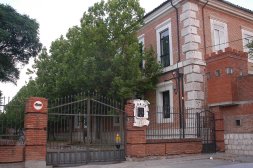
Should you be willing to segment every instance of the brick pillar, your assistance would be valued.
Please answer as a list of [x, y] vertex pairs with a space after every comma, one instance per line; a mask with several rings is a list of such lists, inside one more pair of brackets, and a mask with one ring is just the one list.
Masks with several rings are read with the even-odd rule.
[[126, 155], [130, 157], [142, 157], [146, 156], [146, 126], [142, 127], [135, 127], [133, 126], [134, 120], [134, 109], [135, 105], [132, 100], [129, 100], [125, 106], [125, 111], [127, 115], [127, 119], [126, 138]]
[[216, 146], [216, 150], [219, 151], [223, 152], [225, 151], [224, 134], [224, 119], [223, 114], [219, 107], [213, 107], [212, 110], [214, 112], [215, 118], [215, 130]]
[[24, 124], [26, 141], [25, 152], [25, 168], [42, 168], [46, 167], [46, 152], [47, 132], [46, 130], [47, 126], [47, 122], [48, 118], [47, 113], [47, 103], [48, 105], [47, 99], [35, 97], [32, 97], [27, 100], [26, 104], [25, 115], [25, 119]]

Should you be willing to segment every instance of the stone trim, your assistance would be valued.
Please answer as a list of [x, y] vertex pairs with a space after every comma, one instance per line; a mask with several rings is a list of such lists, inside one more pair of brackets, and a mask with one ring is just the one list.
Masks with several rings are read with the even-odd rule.
[[[203, 69], [203, 66], [206, 66], [205, 62], [202, 57], [202, 53], [199, 49], [199, 45], [201, 42], [201, 37], [198, 33], [200, 26], [200, 22], [198, 18], [197, 17], [197, 12], [199, 12], [199, 8], [198, 5], [192, 2], [186, 2], [186, 3], [182, 5], [182, 13], [180, 16], [180, 20], [182, 23], [184, 28], [181, 30], [181, 34], [184, 39], [184, 43], [182, 46], [182, 52], [185, 54], [186, 58], [186, 62], [189, 61], [188, 65], [184, 66], [183, 70], [185, 77], [184, 89], [185, 93], [185, 107], [188, 108], [202, 108], [204, 103], [204, 78], [202, 73]], [[189, 60], [198, 60], [204, 64], [195, 64], [191, 61]]]
[[[156, 106], [161, 107], [163, 106], [163, 95], [162, 93], [166, 91], [170, 91], [170, 105], [172, 105], [171, 107], [173, 107], [173, 102], [174, 102], [173, 99], [174, 92], [173, 87], [173, 82], [171, 81], [166, 81], [168, 82], [163, 82], [158, 84], [157, 86], [156, 93]], [[167, 118], [161, 119], [163, 116], [162, 117], [161, 113], [157, 113], [156, 115], [157, 119], [157, 123], [161, 122], [162, 121], [163, 123], [167, 123], [175, 121], [173, 119], [173, 108], [171, 108], [170, 112], [171, 114], [170, 118]]]
[[[172, 38], [172, 34], [171, 19], [168, 19], [166, 20], [160, 24], [156, 26], [156, 36], [157, 52], [157, 61], [160, 62], [161, 62], [160, 54], [161, 56], [160, 48], [161, 50], [160, 41], [160, 32], [164, 31], [162, 30], [168, 29], [169, 33], [170, 53], [170, 64], [173, 65], [173, 53]], [[164, 67], [163, 70], [164, 71], [166, 72], [166, 68], [168, 67]]]
[[253, 145], [252, 147], [253, 141], [253, 134], [247, 133], [233, 133], [229, 134], [224, 134], [225, 148], [226, 153], [234, 154], [245, 155], [253, 155]]

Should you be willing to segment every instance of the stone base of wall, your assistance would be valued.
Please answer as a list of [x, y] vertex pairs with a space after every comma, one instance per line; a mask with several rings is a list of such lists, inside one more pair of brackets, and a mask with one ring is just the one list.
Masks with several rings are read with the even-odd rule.
[[226, 153], [242, 155], [252, 155], [253, 157], [253, 145], [252, 147], [253, 141], [253, 133], [240, 133], [242, 134], [236, 133], [228, 133], [230, 134], [225, 134], [224, 137], [225, 141], [225, 145]]
[[11, 146], [0, 146], [0, 163], [9, 163], [20, 162], [24, 161], [24, 146], [18, 146], [15, 145]]
[[178, 140], [163, 140], [147, 141], [147, 143], [139, 144], [127, 144], [127, 156], [132, 157], [137, 157], [156, 156], [177, 155], [182, 154], [194, 154], [201, 153], [202, 149], [202, 143], [200, 139], [188, 139], [180, 140], [176, 139]]

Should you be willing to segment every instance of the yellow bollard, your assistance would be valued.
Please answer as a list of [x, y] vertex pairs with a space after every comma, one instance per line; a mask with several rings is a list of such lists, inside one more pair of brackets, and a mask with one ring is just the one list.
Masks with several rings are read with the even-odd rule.
[[120, 149], [121, 139], [120, 135], [118, 134], [120, 133], [117, 133], [115, 139], [115, 141], [116, 145], [115, 145], [117, 149]]

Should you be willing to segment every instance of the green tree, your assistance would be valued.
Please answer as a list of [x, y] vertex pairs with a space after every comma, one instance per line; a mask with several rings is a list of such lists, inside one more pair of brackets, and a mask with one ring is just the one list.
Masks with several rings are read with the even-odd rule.
[[[37, 74], [36, 82], [41, 91], [41, 95], [51, 98], [64, 96], [89, 91], [99, 92], [100, 94], [125, 99], [143, 95], [148, 90], [154, 88], [161, 70], [160, 65], [156, 62], [153, 51], [151, 50], [140, 53], [140, 46], [136, 34], [142, 24], [142, 19], [145, 11], [140, 7], [138, 0], [109, 0], [106, 2], [102, 1], [96, 4], [83, 14], [81, 21], [81, 26], [75, 26], [69, 30], [65, 37], [61, 37], [52, 43], [50, 50], [51, 55], [44, 49], [36, 61], [34, 66]], [[143, 59], [147, 61], [144, 69], [140, 67], [140, 63]]]
[[246, 46], [249, 48], [249, 53], [248, 51], [249, 57], [249, 58], [253, 60], [253, 41]]
[[16, 12], [11, 6], [0, 4], [0, 82], [11, 82], [15, 83], [19, 76], [19, 71], [17, 67], [16, 68], [17, 63], [26, 64], [28, 63], [30, 57], [33, 57], [37, 55], [41, 48], [41, 43], [39, 42], [38, 31], [39, 26], [36, 20], [30, 18], [26, 15], [22, 15]]

